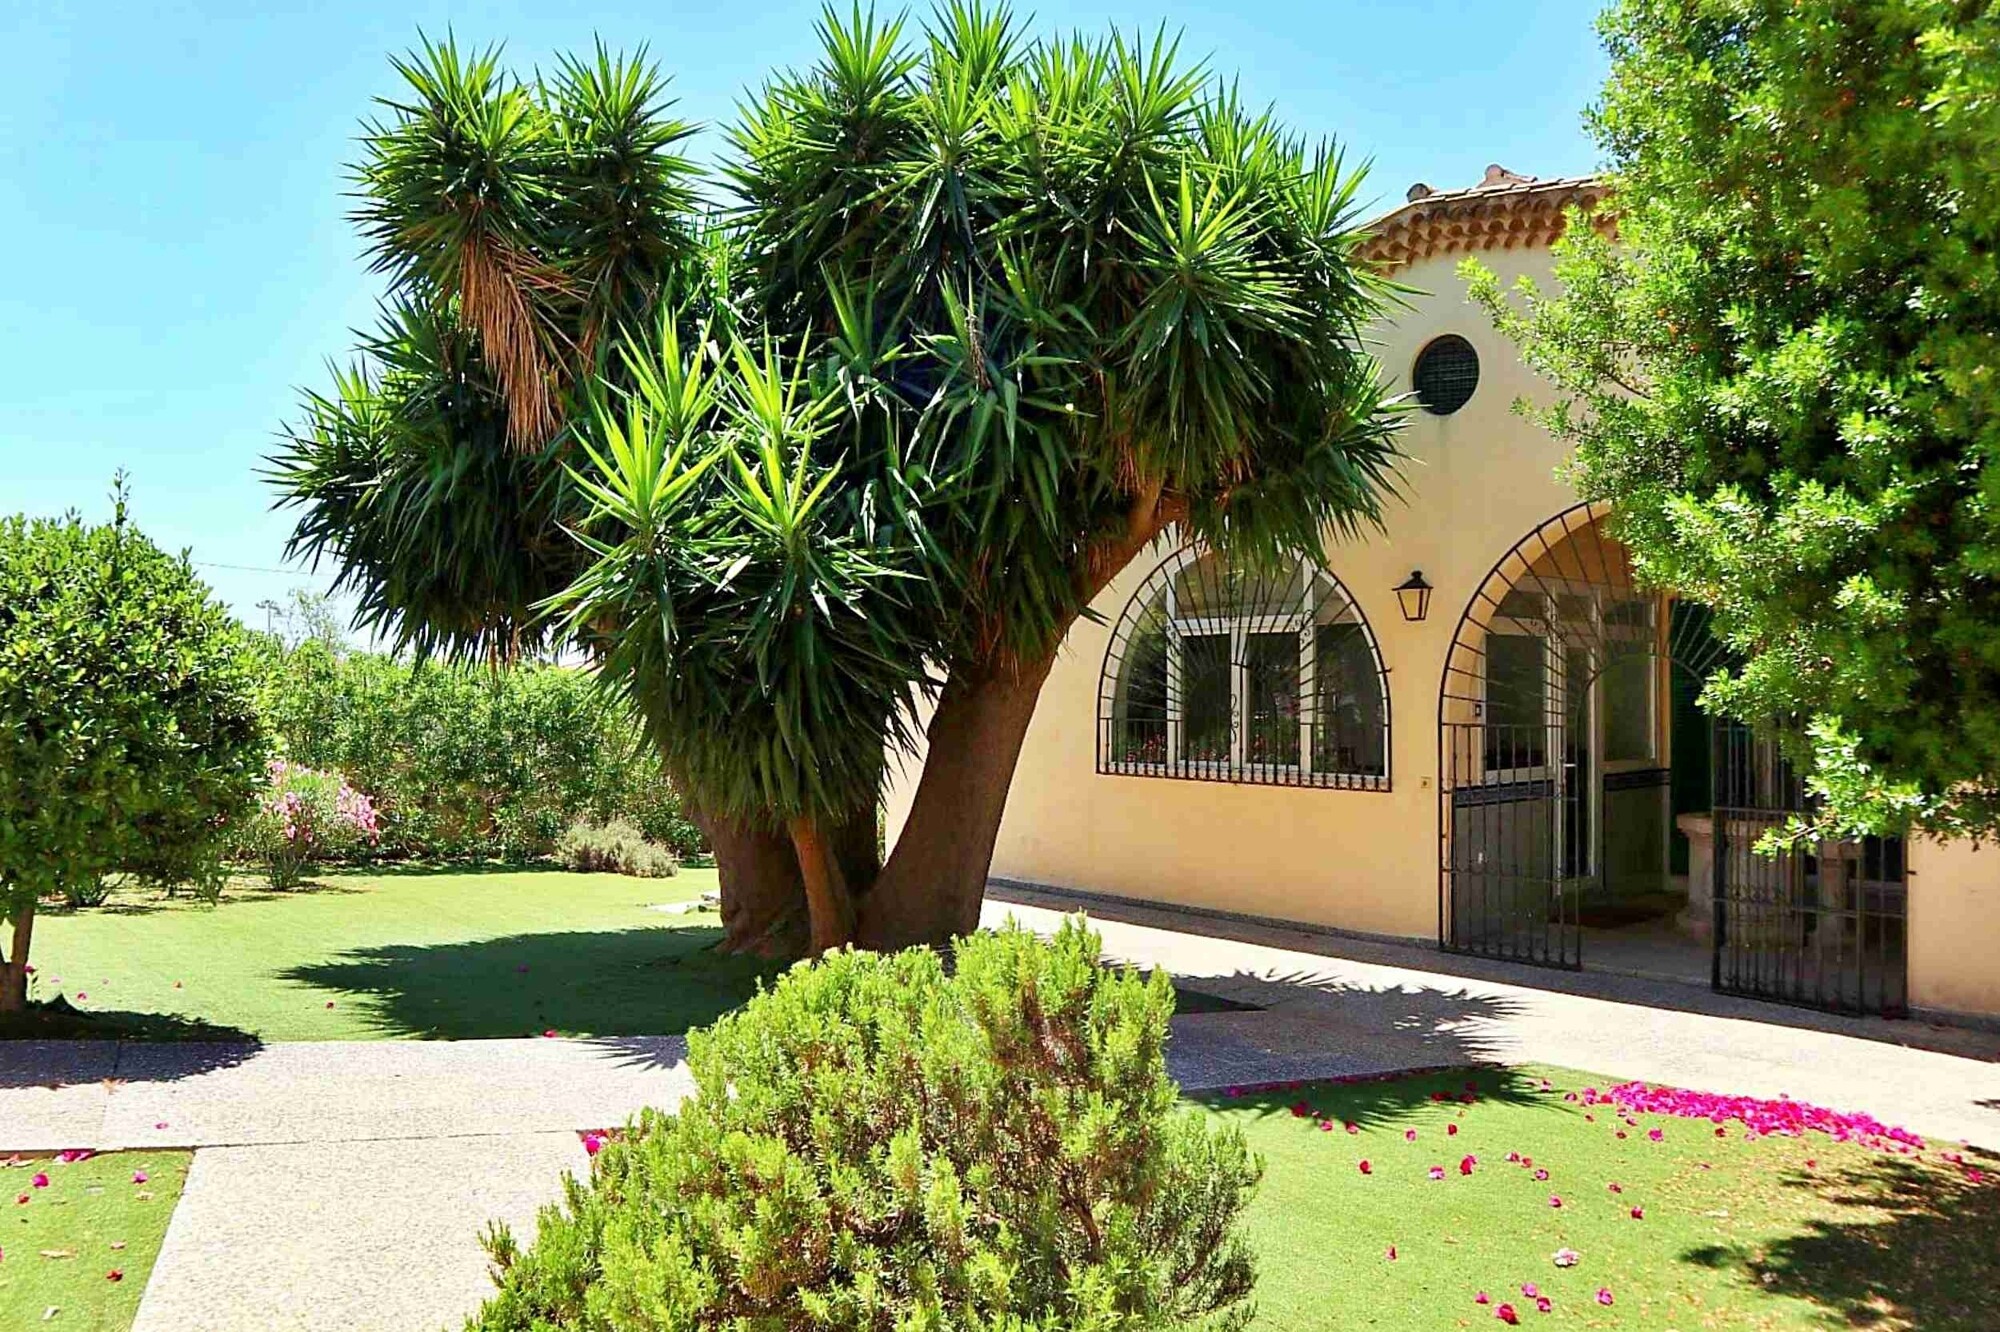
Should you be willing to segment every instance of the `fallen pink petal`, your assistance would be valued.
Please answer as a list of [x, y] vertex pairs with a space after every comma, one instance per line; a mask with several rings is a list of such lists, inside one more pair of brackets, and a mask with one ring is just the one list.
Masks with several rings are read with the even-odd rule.
[[1441, 1181], [1446, 1178], [1446, 1173], [1443, 1167], [1435, 1165], [1429, 1168], [1428, 1173], [1429, 1178], [1434, 1181]]
[[1518, 1325], [1518, 1316], [1513, 1306], [1509, 1303], [1502, 1303], [1494, 1310], [1494, 1316], [1499, 1320], [1509, 1325]]
[[1545, 1314], [1552, 1312], [1552, 1300], [1548, 1297], [1544, 1296], [1537, 1299], [1535, 1302], [1538, 1312]]
[[1573, 1267], [1580, 1261], [1581, 1255], [1573, 1249], [1564, 1247], [1555, 1252], [1552, 1256], [1552, 1261], [1557, 1267], [1564, 1268]]
[[1600, 1287], [1595, 1294], [1596, 1302], [1604, 1306], [1610, 1306], [1614, 1304], [1614, 1299], [1611, 1291], [1605, 1287]]
[[39, 1189], [48, 1187], [50, 1182], [49, 1177], [46, 1173], [37, 1172], [31, 1179], [31, 1184], [33, 1188]]
[[137, 1184], [144, 1184], [148, 1182], [149, 1176], [145, 1170], [138, 1170], [133, 1172], [132, 1179], [132, 1183]]

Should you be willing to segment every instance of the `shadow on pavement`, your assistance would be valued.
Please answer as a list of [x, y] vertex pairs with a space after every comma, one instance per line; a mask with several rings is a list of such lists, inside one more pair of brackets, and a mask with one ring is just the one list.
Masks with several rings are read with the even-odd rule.
[[1828, 1032], [1866, 1040], [1990, 1061], [2000, 1060], [2000, 1033], [1919, 1021], [1852, 1017], [1719, 994], [1704, 986], [1597, 971], [1569, 971], [1477, 958], [1411, 942], [1363, 938], [1276, 921], [1216, 915], [1099, 894], [996, 881], [989, 886], [988, 900], [1069, 912], [1084, 911], [1096, 919], [1323, 956], [1330, 959], [1390, 967], [1683, 1012], [1753, 1021], [1769, 1025]]
[[601, 931], [527, 934], [458, 943], [372, 946], [287, 970], [283, 978], [348, 995], [383, 1036], [459, 1039], [531, 1036], [553, 1031], [563, 1035], [659, 1035], [707, 1023], [750, 998], [759, 977], [774, 974], [775, 965], [716, 952], [720, 929], [700, 925]]

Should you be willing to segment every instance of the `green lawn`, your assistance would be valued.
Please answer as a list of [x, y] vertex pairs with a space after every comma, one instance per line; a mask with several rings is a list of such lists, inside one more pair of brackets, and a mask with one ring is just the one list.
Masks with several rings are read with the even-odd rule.
[[[1992, 1332], [2000, 1318], [2000, 1192], [1993, 1160], [1967, 1158], [1987, 1175], [1981, 1184], [1932, 1148], [1916, 1159], [1837, 1142], [1820, 1133], [1748, 1140], [1735, 1122], [1718, 1139], [1709, 1121], [1643, 1114], [1633, 1130], [1608, 1109], [1566, 1102], [1563, 1093], [1591, 1083], [1581, 1075], [1532, 1070], [1448, 1075], [1200, 1100], [1243, 1128], [1269, 1166], [1247, 1222], [1260, 1261], [1258, 1330], [1495, 1328], [1498, 1305], [1510, 1301], [1524, 1327], [1626, 1328], [1648, 1332], [1872, 1328], [1882, 1332]], [[1461, 1094], [1468, 1080], [1477, 1085], [1475, 1104], [1434, 1103], [1430, 1093]], [[1289, 1110], [1301, 1101], [1335, 1123], [1330, 1133]], [[1543, 1315], [1520, 1288], [1532, 1282], [1553, 1306]], [[1575, 1267], [1557, 1267], [1552, 1256], [1565, 1247], [1581, 1255]], [[1534, 1158], [1532, 1168], [1507, 1162], [1510, 1151]], [[1467, 1154], [1478, 1158], [1470, 1176], [1457, 1168]], [[1556, 1090], [1538, 1090], [1544, 1072]]]
[[143, 894], [119, 894], [107, 907], [39, 917], [34, 944], [37, 998], [57, 992], [90, 1017], [43, 1034], [72, 1036], [134, 1029], [153, 1035], [249, 1036], [268, 1041], [502, 1037], [538, 1034], [662, 1034], [705, 1023], [747, 998], [770, 966], [713, 952], [720, 928], [714, 913], [667, 914], [649, 907], [692, 900], [715, 886], [714, 870], [689, 869], [668, 880], [541, 872], [326, 874], [306, 890], [276, 895], [242, 882], [215, 908]]
[[[64, 1164], [50, 1157], [13, 1158], [0, 1165], [0, 1307], [0, 1328], [21, 1329], [45, 1327], [83, 1332], [117, 1332], [131, 1325], [185, 1179], [192, 1153], [169, 1151], [119, 1152]], [[34, 1187], [37, 1174], [47, 1176], [47, 1187]]]

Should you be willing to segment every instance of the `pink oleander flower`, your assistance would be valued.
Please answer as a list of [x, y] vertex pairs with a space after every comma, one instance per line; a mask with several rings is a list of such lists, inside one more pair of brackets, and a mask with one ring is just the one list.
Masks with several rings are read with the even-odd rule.
[[1357, 1124], [1351, 1121], [1346, 1121], [1343, 1125], [1345, 1132], [1351, 1135], [1358, 1134], [1360, 1130]]
[[1446, 1127], [1447, 1136], [1456, 1136], [1459, 1131], [1459, 1126], [1455, 1123], [1449, 1123]]
[[1472, 1155], [1465, 1155], [1458, 1164], [1459, 1173], [1463, 1176], [1468, 1176], [1472, 1174], [1477, 1163], [1476, 1157]]
[[1656, 1128], [1648, 1131], [1648, 1139], [1654, 1142], [1659, 1142], [1663, 1140], [1664, 1136], [1663, 1130]]
[[1445, 1179], [1446, 1173], [1443, 1167], [1434, 1165], [1428, 1169], [1428, 1175], [1431, 1180], [1436, 1181], [1441, 1181]]
[[1416, 1129], [1407, 1129], [1404, 1136], [1407, 1142], [1412, 1142], [1416, 1141], [1418, 1135]]
[[1494, 1315], [1498, 1320], [1510, 1325], [1518, 1325], [1518, 1315], [1512, 1304], [1503, 1302], [1495, 1308]]
[[587, 1155], [594, 1156], [600, 1152], [606, 1140], [604, 1134], [597, 1132], [590, 1132], [583, 1135], [583, 1145], [586, 1151]]
[[49, 1187], [50, 1183], [49, 1176], [43, 1172], [38, 1172], [31, 1178], [31, 1186], [36, 1189], [41, 1189]]
[[1482, 1290], [1476, 1293], [1473, 1302], [1479, 1305], [1486, 1305], [1490, 1303], [1490, 1298], [1487, 1292]]
[[1523, 1296], [1529, 1299], [1533, 1299], [1539, 1296], [1540, 1292], [1538, 1286], [1535, 1282], [1530, 1281], [1523, 1284], [1520, 1289]]
[[1611, 1291], [1606, 1287], [1600, 1287], [1595, 1294], [1596, 1302], [1604, 1306], [1610, 1306], [1614, 1304], [1614, 1299]]
[[1537, 1169], [1534, 1173], [1533, 1178], [1538, 1182], [1546, 1182], [1549, 1178], [1549, 1172], [1545, 1169]]
[[147, 1172], [143, 1170], [135, 1170], [132, 1176], [132, 1183], [136, 1185], [144, 1184], [148, 1182], [149, 1176]]
[[1545, 1314], [1552, 1312], [1552, 1301], [1547, 1295], [1536, 1299], [1535, 1304], [1538, 1312]]
[[1554, 1209], [1558, 1209], [1562, 1208], [1564, 1204], [1559, 1195], [1551, 1195], [1549, 1199], [1549, 1206]]
[[1635, 1206], [1630, 1209], [1630, 1218], [1636, 1220], [1643, 1220], [1644, 1216], [1644, 1210], [1642, 1206]]
[[1372, 1165], [1369, 1160], [1363, 1159], [1358, 1164], [1359, 1171], [1363, 1176], [1372, 1174]]

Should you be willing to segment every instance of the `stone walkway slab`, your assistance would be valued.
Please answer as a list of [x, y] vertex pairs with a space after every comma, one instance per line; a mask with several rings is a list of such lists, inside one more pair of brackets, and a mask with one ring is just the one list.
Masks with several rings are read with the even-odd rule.
[[[1723, 997], [1669, 982], [1631, 982], [1615, 1000], [1344, 957], [1347, 940], [1307, 935], [1317, 952], [1195, 933], [1167, 912], [1118, 911], [1110, 920], [1089, 907], [1108, 954], [1145, 967], [1161, 967], [1205, 992], [1265, 1006], [1268, 1011], [1177, 1019], [1175, 1038], [1181, 1060], [1202, 1058], [1189, 1044], [1237, 1047], [1223, 1056], [1235, 1067], [1255, 1066], [1245, 1047], [1270, 1055], [1270, 1081], [1317, 1075], [1279, 1070], [1337, 1056], [1389, 1068], [1492, 1062], [1534, 1062], [1715, 1092], [1806, 1100], [1845, 1111], [1865, 1112], [1930, 1137], [2000, 1149], [2000, 1034], [1965, 1031], [1943, 1033], [1956, 1054], [1898, 1043], [1915, 1025], [1884, 1020], [1834, 1019]], [[988, 900], [984, 923], [996, 925], [1011, 915], [1034, 929], [1055, 929], [1064, 910], [1016, 895], [1013, 902]], [[1413, 961], [1434, 957], [1408, 948]], [[1383, 955], [1382, 945], [1359, 948]]]
[[425, 1332], [458, 1327], [492, 1289], [479, 1236], [488, 1220], [503, 1219], [524, 1245], [532, 1238], [537, 1208], [559, 1197], [561, 1176], [586, 1169], [588, 1158], [574, 1132], [393, 1141], [361, 1141], [205, 1148], [197, 1153], [135, 1324], [133, 1332]]

